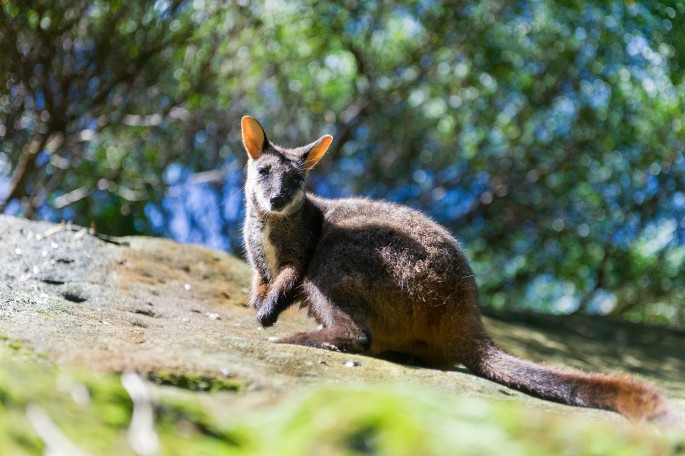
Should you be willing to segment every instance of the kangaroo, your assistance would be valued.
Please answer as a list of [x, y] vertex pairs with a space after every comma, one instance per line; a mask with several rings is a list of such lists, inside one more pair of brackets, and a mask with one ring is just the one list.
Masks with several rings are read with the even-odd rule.
[[421, 360], [425, 366], [446, 370], [461, 364], [477, 375], [536, 397], [569, 405], [611, 410], [637, 421], [660, 419], [670, 413], [665, 395], [652, 387], [625, 376], [584, 373], [541, 365], [512, 356], [495, 345], [482, 326], [474, 275], [458, 243], [447, 230], [415, 210], [396, 204], [359, 198], [327, 199], [305, 192], [308, 171], [322, 158], [334, 138], [326, 135], [303, 147], [289, 149], [271, 143], [259, 122], [246, 115], [241, 122], [243, 143], [248, 154], [247, 177], [245, 189], [246, 214], [243, 232], [247, 256], [254, 274], [250, 298], [258, 322], [265, 327], [273, 325], [283, 310], [298, 302], [322, 325], [319, 331], [292, 335], [275, 342], [382, 357], [394, 353], [406, 354]]

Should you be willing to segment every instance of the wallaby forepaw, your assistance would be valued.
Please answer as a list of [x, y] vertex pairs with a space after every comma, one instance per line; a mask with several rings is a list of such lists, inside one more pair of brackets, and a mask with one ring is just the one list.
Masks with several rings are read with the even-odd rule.
[[266, 328], [274, 325], [278, 319], [278, 313], [271, 308], [267, 306], [262, 306], [258, 311], [256, 315], [256, 319], [259, 324]]

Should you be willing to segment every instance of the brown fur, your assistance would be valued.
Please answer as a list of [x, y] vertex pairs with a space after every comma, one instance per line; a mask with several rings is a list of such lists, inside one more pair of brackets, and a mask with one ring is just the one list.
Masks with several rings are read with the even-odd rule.
[[244, 234], [248, 258], [255, 275], [250, 303], [257, 309], [257, 320], [265, 326], [273, 325], [282, 311], [296, 302], [308, 307], [310, 312], [324, 327], [319, 332], [295, 334], [278, 342], [381, 356], [400, 353], [421, 359], [427, 366], [449, 370], [461, 363], [477, 375], [541, 398], [571, 405], [613, 410], [637, 421], [667, 415], [668, 405], [663, 395], [655, 389], [625, 376], [590, 374], [547, 367], [513, 357], [496, 347], [482, 326], [474, 275], [458, 243], [445, 229], [417, 211], [392, 203], [355, 198], [332, 200], [306, 194], [304, 188], [308, 170], [320, 159], [331, 141], [331, 136], [325, 136], [309, 145], [298, 149], [286, 149], [270, 143], [256, 119], [245, 117], [242, 122], [245, 147], [249, 154]]

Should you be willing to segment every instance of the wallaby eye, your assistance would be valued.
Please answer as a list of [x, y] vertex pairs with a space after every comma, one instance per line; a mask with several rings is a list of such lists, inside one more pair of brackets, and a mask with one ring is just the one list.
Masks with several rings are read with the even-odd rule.
[[265, 176], [269, 174], [269, 168], [267, 167], [261, 166], [257, 168], [258, 175]]

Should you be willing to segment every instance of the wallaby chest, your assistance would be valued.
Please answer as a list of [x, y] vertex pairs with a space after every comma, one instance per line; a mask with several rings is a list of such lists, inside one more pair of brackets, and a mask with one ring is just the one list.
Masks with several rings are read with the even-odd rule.
[[263, 263], [270, 280], [276, 276], [278, 272], [280, 262], [279, 259], [279, 249], [276, 243], [271, 238], [271, 226], [267, 223], [264, 227], [261, 238], [261, 250]]
[[269, 282], [275, 279], [282, 267], [287, 264], [303, 265], [308, 255], [308, 246], [306, 240], [302, 238], [302, 223], [295, 218], [291, 217], [270, 218], [261, 223], [250, 244], [253, 249], [257, 265], [261, 272]]

